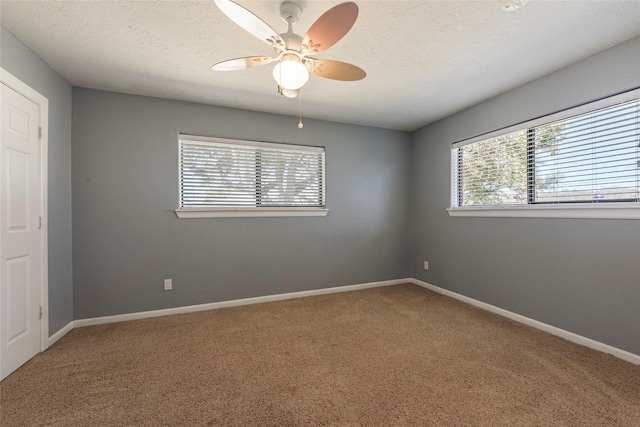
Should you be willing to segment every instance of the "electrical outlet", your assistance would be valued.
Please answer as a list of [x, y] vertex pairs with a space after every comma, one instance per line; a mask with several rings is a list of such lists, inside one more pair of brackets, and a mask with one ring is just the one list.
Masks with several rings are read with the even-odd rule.
[[172, 279], [164, 279], [164, 289], [165, 291], [170, 290], [172, 290]]
[[429, 263], [428, 261], [424, 261], [423, 264], [424, 271], [425, 270], [429, 270]]

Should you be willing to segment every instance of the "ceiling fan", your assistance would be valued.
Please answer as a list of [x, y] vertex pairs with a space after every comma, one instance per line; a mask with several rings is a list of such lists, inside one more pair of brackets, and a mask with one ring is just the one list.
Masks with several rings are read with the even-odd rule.
[[358, 6], [352, 2], [342, 3], [330, 9], [317, 19], [304, 36], [294, 33], [292, 27], [299, 19], [302, 12], [301, 7], [290, 1], [286, 1], [280, 5], [280, 15], [288, 27], [287, 32], [280, 34], [254, 14], [245, 8], [230, 0], [214, 0], [221, 11], [237, 24], [248, 32], [275, 49], [276, 57], [261, 56], [243, 57], [219, 62], [211, 67], [216, 71], [231, 71], [257, 67], [279, 61], [273, 70], [273, 77], [277, 84], [279, 93], [291, 98], [295, 98], [309, 78], [309, 73], [325, 78], [342, 81], [354, 81], [363, 79], [366, 75], [365, 71], [354, 65], [338, 61], [317, 59], [307, 55], [320, 53], [328, 49], [344, 37], [354, 24], [358, 15]]

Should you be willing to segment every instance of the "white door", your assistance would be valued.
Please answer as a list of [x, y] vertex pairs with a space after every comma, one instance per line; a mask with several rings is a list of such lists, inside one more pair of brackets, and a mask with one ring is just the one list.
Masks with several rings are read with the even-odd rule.
[[40, 234], [41, 230], [40, 215], [40, 171], [39, 110], [37, 105], [3, 83], [0, 97], [1, 107], [0, 196], [0, 281], [0, 378], [6, 377], [40, 351], [41, 324], [40, 319], [40, 267], [41, 259]]

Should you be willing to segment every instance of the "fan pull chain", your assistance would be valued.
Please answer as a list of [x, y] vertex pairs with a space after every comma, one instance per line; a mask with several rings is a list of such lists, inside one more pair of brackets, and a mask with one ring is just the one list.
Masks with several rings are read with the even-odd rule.
[[301, 129], [302, 129], [304, 125], [303, 125], [301, 117], [302, 117], [301, 106], [301, 97], [302, 91], [300, 88], [298, 96], [299, 100], [299, 119], [298, 128]]

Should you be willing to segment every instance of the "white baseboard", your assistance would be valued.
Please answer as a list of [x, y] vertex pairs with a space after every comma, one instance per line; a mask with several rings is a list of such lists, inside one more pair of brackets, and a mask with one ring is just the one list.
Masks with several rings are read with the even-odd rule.
[[288, 293], [234, 300], [173, 308], [126, 314], [75, 320], [74, 326], [79, 327], [133, 320], [155, 317], [208, 310], [261, 303], [335, 293], [353, 291], [371, 288], [401, 284], [412, 283], [412, 279], [407, 278], [353, 285], [335, 287]]
[[48, 338], [47, 347], [47, 348], [54, 344], [55, 343], [65, 335], [71, 331], [75, 326], [76, 328], [75, 321], [71, 321], [66, 325]]
[[416, 279], [410, 279], [409, 282], [430, 290], [461, 301], [485, 310], [535, 328], [583, 346], [602, 352], [606, 353], [636, 365], [640, 365], [640, 356], [611, 346], [582, 336], [538, 321], [497, 307], [433, 285]]
[[606, 353], [636, 365], [640, 365], [640, 356], [582, 336], [497, 307], [413, 278], [408, 278], [312, 290], [211, 303], [134, 313], [101, 317], [74, 320], [50, 337], [48, 343], [49, 347], [74, 328], [79, 327], [111, 323], [155, 317], [246, 305], [343, 292], [386, 286], [411, 283], [510, 319], [595, 350]]

